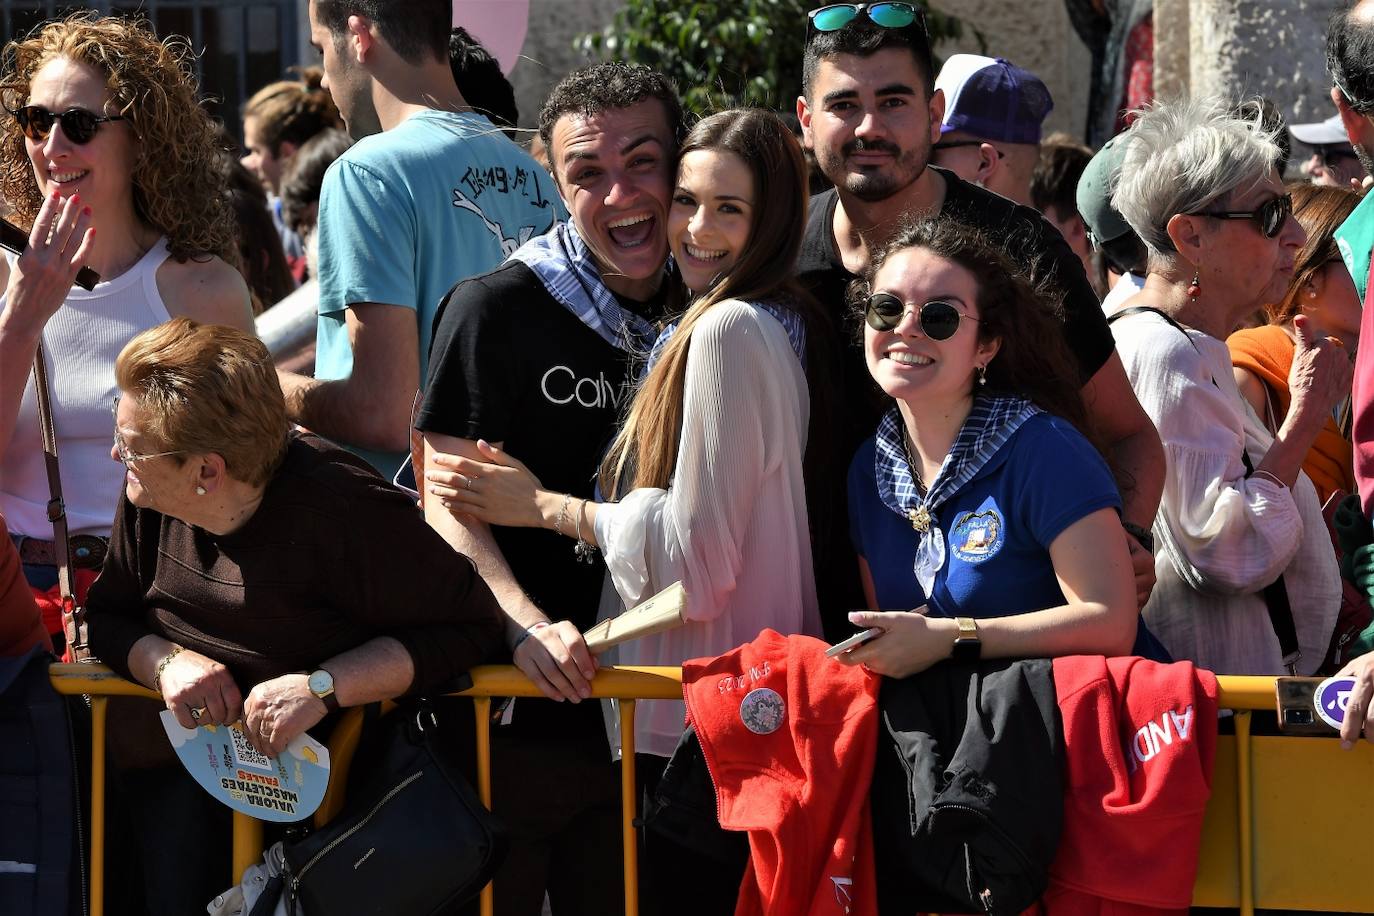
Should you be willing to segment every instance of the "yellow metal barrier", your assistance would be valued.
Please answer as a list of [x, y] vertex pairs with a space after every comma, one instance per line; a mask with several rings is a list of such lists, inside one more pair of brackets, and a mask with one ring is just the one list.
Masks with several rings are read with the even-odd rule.
[[[1219, 738], [1194, 900], [1196, 906], [1234, 908], [1250, 916], [1256, 908], [1374, 913], [1374, 891], [1366, 877], [1369, 824], [1374, 824], [1374, 747], [1363, 741], [1351, 752], [1341, 751], [1335, 738], [1252, 736], [1251, 711], [1275, 708], [1273, 677], [1220, 677], [1220, 706], [1235, 711], [1235, 734]], [[680, 668], [602, 668], [592, 682], [595, 697], [621, 699], [621, 743], [629, 765], [622, 766], [624, 875], [627, 916], [638, 913], [637, 850], [635, 830], [634, 721], [636, 699], [673, 699], [681, 696]], [[103, 753], [107, 696], [156, 696], [150, 689], [125, 681], [100, 665], [52, 665], [51, 680], [59, 693], [91, 695], [93, 720], [91, 913], [103, 916], [105, 762]], [[478, 792], [484, 804], [491, 805], [490, 698], [542, 696], [516, 668], [491, 666], [473, 669], [473, 687], [461, 694], [474, 698], [478, 765]], [[262, 857], [262, 823], [237, 812], [234, 816], [233, 865], [235, 876]], [[355, 709], [330, 739], [336, 784], [342, 784], [362, 720]], [[332, 787], [316, 818], [321, 822], [337, 810], [341, 800]], [[492, 887], [482, 893], [482, 916], [492, 914]], [[1149, 881], [1149, 863], [1141, 863], [1142, 879]]]

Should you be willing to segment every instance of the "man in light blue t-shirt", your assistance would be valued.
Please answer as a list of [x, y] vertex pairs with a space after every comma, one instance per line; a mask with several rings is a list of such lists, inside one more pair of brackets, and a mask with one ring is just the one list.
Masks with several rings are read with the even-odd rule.
[[547, 230], [567, 215], [547, 172], [482, 116], [471, 111], [454, 82], [447, 55], [451, 9], [448, 0], [393, 0], [363, 4], [346, 0], [310, 0], [311, 42], [322, 51], [325, 80], [351, 135], [360, 139], [327, 171], [320, 199], [318, 228], [320, 285], [315, 379], [280, 373], [292, 420], [353, 449], [389, 478], [407, 456], [412, 403], [423, 379], [437, 304], [458, 280], [493, 269], [526, 240]]

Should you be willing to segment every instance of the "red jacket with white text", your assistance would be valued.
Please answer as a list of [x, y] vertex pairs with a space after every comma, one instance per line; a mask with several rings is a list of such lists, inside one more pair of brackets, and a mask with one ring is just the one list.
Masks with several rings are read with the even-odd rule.
[[736, 916], [877, 916], [868, 797], [879, 725], [876, 704], [880, 679], [861, 667], [846, 667], [824, 656], [826, 645], [817, 639], [764, 630], [756, 640], [717, 658], [688, 661], [683, 668], [684, 698], [716, 788], [720, 825], [726, 829], [748, 831], [751, 855], [737, 903]]
[[1051, 916], [1132, 916], [1188, 910], [1195, 882], [1204, 812], [1209, 798], [1217, 729], [1217, 685], [1215, 675], [1186, 661], [1167, 665], [1132, 657], [1073, 656], [1053, 660], [1056, 692], [1063, 722], [1066, 768], [1063, 832], [1042, 907]]

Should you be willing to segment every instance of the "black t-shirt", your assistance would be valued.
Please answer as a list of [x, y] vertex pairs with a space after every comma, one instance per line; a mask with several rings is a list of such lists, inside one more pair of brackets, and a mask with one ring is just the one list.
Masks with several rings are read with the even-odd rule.
[[[995, 242], [1013, 263], [1029, 265], [1034, 276], [1062, 292], [1066, 343], [1079, 362], [1080, 379], [1085, 383], [1110, 359], [1115, 344], [1099, 302], [1079, 259], [1057, 230], [1037, 211], [965, 181], [947, 170], [931, 167], [946, 181], [946, 192], [939, 216], [952, 218], [978, 230]], [[846, 287], [856, 276], [844, 268], [833, 229], [839, 194], [833, 188], [811, 198], [807, 226], [798, 262], [798, 278], [825, 306], [844, 309]]]
[[[961, 180], [949, 170], [934, 169], [946, 181], [946, 192], [939, 216], [957, 219], [995, 241], [1014, 263], [1031, 265], [1033, 274], [1063, 291], [1064, 332], [1070, 350], [1076, 356], [1082, 381], [1086, 383], [1111, 356], [1115, 344], [1098, 299], [1077, 256], [1054, 227], [1035, 210]], [[831, 464], [845, 470], [862, 440], [873, 434], [886, 400], [869, 375], [863, 353], [861, 327], [846, 301], [848, 285], [857, 277], [844, 267], [833, 229], [839, 194], [833, 188], [811, 197], [806, 230], [798, 259], [798, 279], [831, 314], [840, 316], [839, 403]], [[833, 640], [853, 632], [842, 611], [861, 606], [863, 599], [856, 571], [858, 565], [847, 537], [826, 538], [818, 531], [815, 546], [818, 593], [826, 635]], [[848, 519], [844, 486], [839, 486], [827, 516]]]
[[[428, 377], [416, 425], [421, 431], [501, 443], [551, 490], [592, 498], [596, 473], [634, 384], [637, 368], [625, 353], [607, 342], [551, 296], [537, 276], [522, 262], [509, 262], [490, 273], [462, 281], [448, 293], [436, 314]], [[572, 539], [543, 529], [492, 526], [494, 538], [522, 589], [552, 620], [569, 619], [582, 631], [594, 624], [606, 568], [600, 559], [590, 565], [576, 561]], [[602, 727], [599, 703], [558, 704], [548, 701], [521, 701], [511, 721], [521, 732], [537, 728], [544, 733]], [[643, 314], [651, 307], [621, 301]]]

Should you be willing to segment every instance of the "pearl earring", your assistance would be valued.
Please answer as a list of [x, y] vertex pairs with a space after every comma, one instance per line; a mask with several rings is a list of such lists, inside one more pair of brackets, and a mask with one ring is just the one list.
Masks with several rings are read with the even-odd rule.
[[202, 486], [197, 486], [195, 490], [196, 494], [200, 496], [203, 496], [207, 494], [207, 490]]
[[978, 381], [979, 386], [986, 385], [987, 381], [987, 366], [985, 364], [978, 367], [979, 376]]

